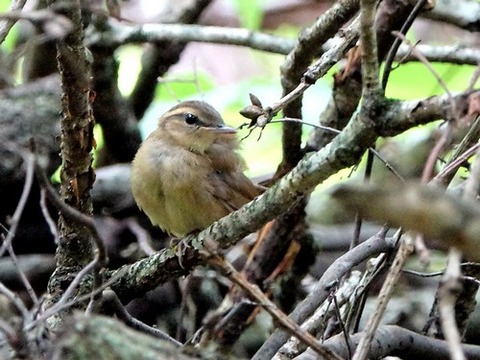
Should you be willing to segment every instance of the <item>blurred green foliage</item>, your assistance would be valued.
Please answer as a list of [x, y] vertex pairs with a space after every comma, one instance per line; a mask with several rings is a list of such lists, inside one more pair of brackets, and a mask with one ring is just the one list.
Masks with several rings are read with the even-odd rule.
[[261, 0], [234, 0], [237, 11], [240, 21], [240, 25], [245, 28], [252, 30], [259, 30], [262, 22], [263, 17], [262, 2]]
[[[1, 46], [3, 51], [10, 53], [14, 48], [14, 46], [18, 35], [19, 34], [18, 33], [16, 27], [12, 28], [7, 36]], [[11, 1], [9, 0], [0, 0], [0, 13], [7, 12], [10, 7]]]
[[[406, 99], [416, 99], [440, 94], [445, 92], [445, 91], [429, 69], [423, 64], [419, 62], [411, 62], [402, 65], [392, 72], [389, 79], [386, 95], [393, 98]], [[465, 90], [468, 86], [474, 71], [475, 67], [468, 65], [461, 65], [441, 63], [431, 63], [432, 66], [436, 73], [440, 76], [451, 92], [456, 92]]]
[[118, 48], [115, 54], [116, 59], [119, 64], [118, 75], [118, 85], [119, 89], [123, 95], [128, 96], [132, 91], [135, 85], [136, 80], [141, 70], [141, 61], [142, 47], [137, 45], [129, 45]]
[[199, 94], [211, 91], [215, 89], [214, 79], [209, 74], [202, 72], [197, 73], [193, 72], [189, 73], [182, 73], [179, 77], [175, 75], [173, 76], [167, 75], [164, 79], [158, 80], [163, 84], [156, 88], [156, 98], [160, 98], [164, 101], [173, 101], [197, 96]]

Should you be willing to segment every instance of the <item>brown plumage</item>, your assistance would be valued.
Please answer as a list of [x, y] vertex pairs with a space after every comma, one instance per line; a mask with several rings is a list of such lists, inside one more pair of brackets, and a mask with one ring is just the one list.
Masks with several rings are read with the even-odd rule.
[[237, 152], [239, 146], [235, 129], [225, 124], [220, 114], [207, 103], [200, 101], [185, 101], [173, 107], [160, 118], [157, 129], [145, 140], [138, 151], [132, 164], [132, 190], [136, 203], [148, 216], [153, 224], [158, 226], [168, 233], [180, 237], [196, 230], [202, 230], [218, 219], [239, 208], [259, 194], [259, 190], [243, 173], [245, 166], [244, 160]]

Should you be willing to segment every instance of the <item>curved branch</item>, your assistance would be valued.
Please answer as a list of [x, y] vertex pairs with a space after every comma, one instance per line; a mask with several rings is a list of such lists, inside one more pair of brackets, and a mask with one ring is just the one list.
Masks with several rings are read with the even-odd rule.
[[[397, 356], [405, 360], [428, 359], [426, 358], [446, 359], [450, 358], [449, 348], [448, 344], [444, 341], [425, 336], [395, 325], [386, 325], [379, 328], [375, 334], [369, 353], [369, 358], [374, 359], [383, 358], [387, 356]], [[325, 341], [324, 345], [346, 359], [349, 355], [343, 334], [339, 334]], [[480, 357], [480, 346], [462, 344], [461, 347], [468, 359], [476, 359]], [[311, 350], [307, 350], [305, 353], [295, 358], [297, 360], [313, 360], [320, 359], [318, 355]], [[363, 334], [359, 333], [350, 337], [351, 341], [350, 346], [355, 349]]]
[[154, 43], [167, 40], [174, 40], [182, 42], [192, 41], [225, 44], [247, 46], [253, 49], [282, 54], [288, 54], [295, 44], [295, 40], [290, 40], [271, 35], [256, 32], [245, 29], [195, 25], [175, 24], [157, 24], [127, 25], [112, 21], [108, 23], [109, 31], [101, 34], [90, 32], [86, 42], [88, 46], [96, 45], [103, 47], [111, 47], [116, 48], [122, 45], [130, 43], [142, 43], [149, 42]]
[[442, 22], [451, 24], [463, 29], [474, 32], [480, 30], [480, 5], [477, 1], [471, 0], [461, 0], [453, 2], [449, 0], [436, 0], [434, 10], [423, 13], [423, 17]]
[[333, 197], [338, 200], [348, 209], [355, 209], [367, 218], [418, 231], [429, 237], [445, 242], [449, 246], [454, 246], [461, 250], [467, 258], [478, 261], [480, 257], [480, 208], [475, 201], [461, 200], [445, 193], [443, 189], [412, 184], [368, 185], [364, 184], [360, 185], [340, 185], [333, 193]]

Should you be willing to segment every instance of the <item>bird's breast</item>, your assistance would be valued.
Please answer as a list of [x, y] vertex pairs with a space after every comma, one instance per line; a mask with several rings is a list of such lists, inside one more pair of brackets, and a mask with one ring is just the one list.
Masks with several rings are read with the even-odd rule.
[[[215, 192], [214, 185], [211, 181], [211, 174], [215, 171], [209, 158], [180, 148], [162, 147], [158, 146], [144, 154], [142, 147], [133, 163], [132, 176], [132, 190], [137, 203], [148, 216], [153, 224], [159, 226], [165, 231], [176, 236], [183, 236], [195, 230], [199, 230], [207, 227], [216, 220], [229, 212], [214, 196]], [[137, 161], [143, 159], [148, 161]]]

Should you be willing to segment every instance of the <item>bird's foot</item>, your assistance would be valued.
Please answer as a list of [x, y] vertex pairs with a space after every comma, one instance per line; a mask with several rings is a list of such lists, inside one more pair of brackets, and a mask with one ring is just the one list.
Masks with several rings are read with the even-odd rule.
[[183, 267], [182, 259], [185, 252], [185, 250], [188, 246], [188, 245], [184, 238], [172, 237], [170, 240], [170, 248], [175, 251], [178, 258], [179, 264], [182, 269], [185, 269], [184, 265]]
[[184, 270], [183, 262], [182, 264], [182, 259], [185, 253], [186, 249], [190, 248], [191, 244], [185, 239], [190, 235], [195, 235], [199, 233], [199, 230], [195, 230], [191, 232], [185, 237], [181, 238], [176, 237], [172, 237], [170, 241], [170, 248], [171, 248], [175, 250], [179, 260], [179, 264]]

